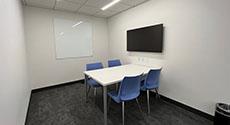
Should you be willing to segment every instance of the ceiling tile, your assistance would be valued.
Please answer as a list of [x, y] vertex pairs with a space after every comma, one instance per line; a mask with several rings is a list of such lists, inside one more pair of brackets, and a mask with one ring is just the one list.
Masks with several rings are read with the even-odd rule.
[[[133, 7], [131, 5], [121, 4], [123, 3], [118, 3], [113, 6], [107, 9], [110, 10], [117, 11], [118, 12], [126, 10], [131, 7]], [[105, 9], [105, 11], [106, 11], [106, 10]]]
[[122, 0], [121, 3], [128, 5], [135, 6], [140, 4], [146, 1], [149, 1], [147, 0]]
[[89, 6], [98, 7], [96, 8], [101, 8], [105, 5], [113, 1], [114, 0], [88, 0], [85, 5]]
[[111, 17], [111, 16], [116, 14], [118, 12], [110, 10], [102, 11], [103, 10], [99, 11], [98, 13], [94, 14], [94, 16], [103, 17]]
[[33, 6], [37, 7], [46, 8], [52, 9], [53, 8], [55, 4], [55, 0], [26, 0], [26, 4], [30, 6]]
[[64, 0], [64, 1], [76, 3], [80, 4], [84, 4], [87, 0]]
[[100, 11], [100, 9], [95, 7], [87, 6], [82, 6], [79, 10], [78, 12], [86, 14], [93, 15], [98, 12]]
[[55, 8], [57, 10], [63, 10], [68, 11], [75, 12], [80, 8], [81, 4], [74, 3], [70, 2], [62, 1], [57, 1]]

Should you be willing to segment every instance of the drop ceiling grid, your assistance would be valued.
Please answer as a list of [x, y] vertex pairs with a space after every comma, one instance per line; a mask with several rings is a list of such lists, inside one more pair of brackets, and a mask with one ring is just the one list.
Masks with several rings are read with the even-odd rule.
[[100, 8], [114, 0], [24, 0], [26, 6], [33, 6], [43, 8], [53, 9], [56, 10], [67, 11], [77, 13], [81, 13], [98, 17], [102, 17], [107, 18], [117, 14], [121, 12], [136, 6], [145, 2], [149, 0], [122, 0], [118, 3], [104, 11], [100, 10], [102, 9]]
[[56, 3], [54, 8], [57, 10], [61, 10], [73, 12], [76, 12], [78, 9], [79, 8], [82, 6], [80, 3], [75, 3], [64, 1], [60, 1], [56, 2]]

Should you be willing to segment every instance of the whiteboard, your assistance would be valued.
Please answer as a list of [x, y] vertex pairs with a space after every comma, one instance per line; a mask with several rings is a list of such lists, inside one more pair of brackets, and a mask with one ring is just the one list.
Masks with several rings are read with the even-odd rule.
[[79, 20], [79, 21], [70, 20], [59, 18], [54, 18], [54, 26], [55, 38], [56, 58], [59, 59], [75, 57], [83, 57], [92, 56], [92, 25], [91, 23]]

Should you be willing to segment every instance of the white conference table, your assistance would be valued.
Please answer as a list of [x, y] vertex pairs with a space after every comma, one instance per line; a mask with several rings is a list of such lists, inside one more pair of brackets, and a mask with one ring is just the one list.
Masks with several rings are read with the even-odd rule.
[[[84, 71], [85, 77], [86, 93], [87, 91], [87, 81], [88, 77], [92, 78], [93, 79], [99, 83], [99, 84], [103, 86], [103, 93], [104, 111], [104, 125], [107, 125], [107, 86], [117, 83], [122, 81], [125, 76], [134, 76], [139, 75], [143, 73], [146, 74], [152, 69], [158, 69], [162, 68], [160, 66], [150, 67], [141, 65], [133, 64], [129, 64], [125, 65], [113, 67], [106, 68], [94, 70], [88, 71]], [[86, 95], [87, 97], [87, 94]]]

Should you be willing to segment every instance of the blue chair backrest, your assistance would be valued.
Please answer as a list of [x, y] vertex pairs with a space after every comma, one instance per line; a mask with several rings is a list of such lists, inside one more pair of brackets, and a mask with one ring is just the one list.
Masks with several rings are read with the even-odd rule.
[[87, 71], [91, 70], [102, 69], [103, 67], [102, 63], [98, 62], [99, 63], [94, 63], [86, 64], [86, 69]]
[[118, 59], [114, 59], [116, 60], [109, 60], [108, 63], [108, 67], [120, 66], [121, 64], [120, 60]]
[[153, 69], [149, 71], [145, 81], [145, 85], [147, 89], [151, 89], [159, 87], [159, 80], [161, 69]]
[[126, 101], [134, 99], [138, 97], [140, 93], [140, 88], [141, 76], [143, 75], [139, 75], [137, 76], [129, 77], [125, 77], [122, 81], [119, 89], [118, 96], [122, 101]]

